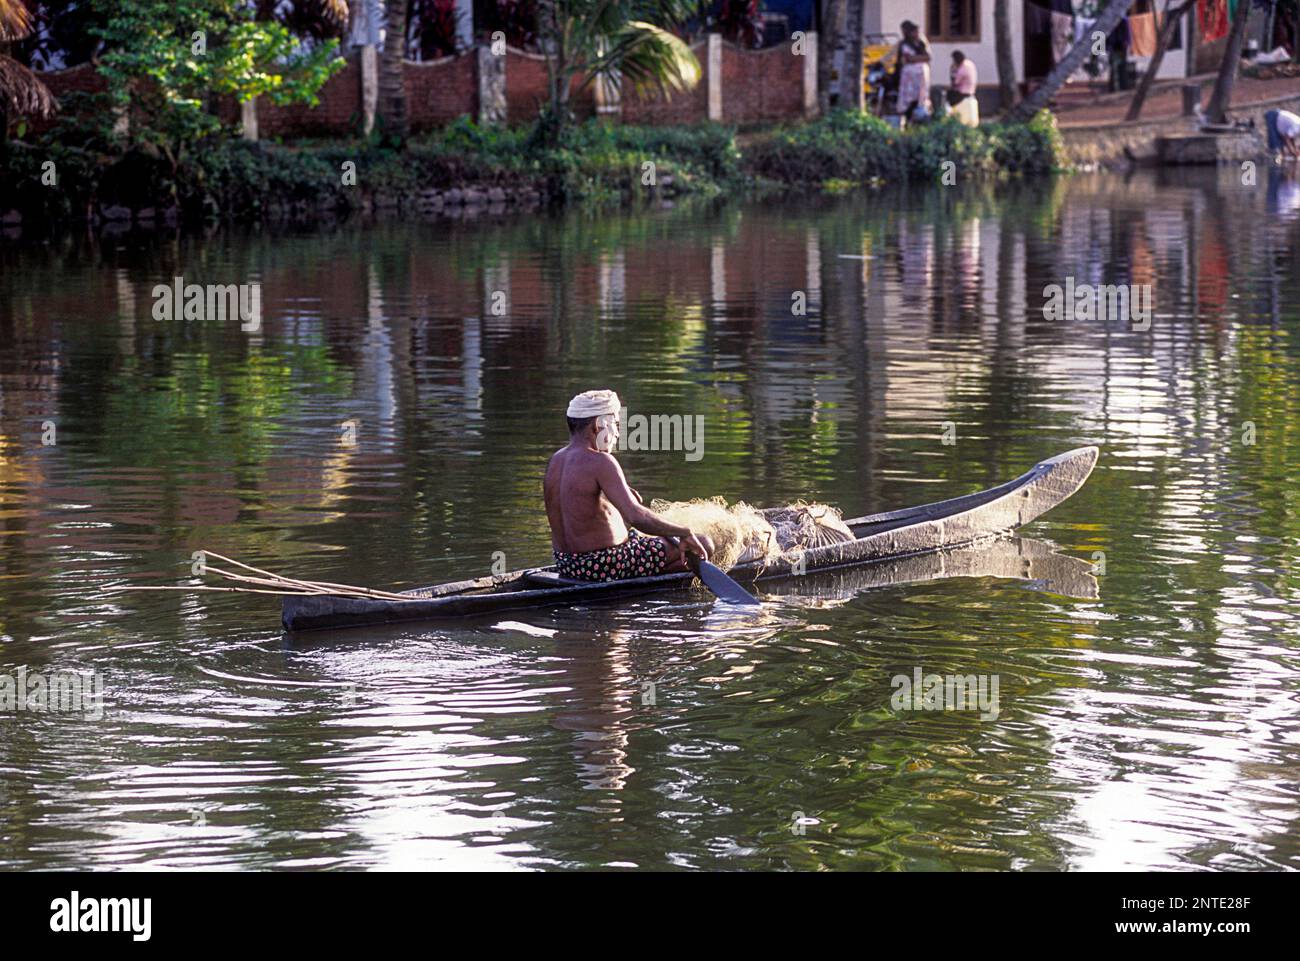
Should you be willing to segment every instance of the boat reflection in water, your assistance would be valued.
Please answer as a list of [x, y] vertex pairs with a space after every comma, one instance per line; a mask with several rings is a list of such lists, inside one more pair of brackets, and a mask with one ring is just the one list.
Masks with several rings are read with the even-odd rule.
[[782, 597], [801, 606], [824, 608], [840, 606], [865, 590], [960, 577], [987, 577], [1028, 581], [1036, 589], [1072, 598], [1098, 599], [1099, 589], [1092, 564], [1080, 558], [1058, 553], [1047, 541], [1019, 536], [1008, 536], [983, 545], [898, 558], [856, 567], [810, 574], [802, 578], [775, 582], [759, 582], [764, 595]]
[[[839, 608], [867, 591], [956, 578], [991, 578], [1022, 581], [1032, 589], [1083, 600], [1097, 600], [1100, 588], [1091, 563], [1059, 552], [1046, 540], [1010, 535], [970, 547], [904, 557], [783, 580], [757, 582], [763, 606], [757, 609], [716, 601], [697, 585], [690, 598], [655, 599], [639, 612], [615, 602], [584, 608], [582, 618], [588, 619], [602, 607], [627, 624], [596, 636], [576, 628], [584, 621], [575, 618], [570, 628], [557, 631], [514, 620], [498, 622], [495, 629], [557, 639], [553, 663], [560, 667], [553, 680], [567, 693], [550, 718], [552, 727], [575, 735], [571, 748], [577, 778], [587, 789], [622, 790], [636, 770], [629, 741], [637, 731], [681, 723], [679, 712], [690, 709], [679, 691], [653, 707], [654, 681], [668, 690], [681, 686], [683, 676], [695, 676], [696, 682], [729, 687], [731, 682], [752, 683], [753, 660], [746, 652], [757, 652], [795, 626], [800, 610]], [[713, 601], [694, 631], [681, 631], [689, 607]], [[546, 610], [523, 613], [548, 624], [568, 622], [566, 614]], [[619, 801], [610, 796], [600, 802], [605, 813], [619, 811]]]

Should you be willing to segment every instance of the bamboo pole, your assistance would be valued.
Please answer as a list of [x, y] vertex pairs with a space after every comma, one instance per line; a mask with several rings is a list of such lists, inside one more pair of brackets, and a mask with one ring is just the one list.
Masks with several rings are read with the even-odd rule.
[[[336, 583], [298, 580], [248, 565], [212, 551], [203, 550], [204, 554], [267, 577], [278, 583], [327, 593], [346, 594], [371, 598], [404, 601], [414, 600], [415, 598], [393, 592]], [[205, 565], [206, 569], [211, 570], [230, 579], [256, 581], [255, 579], [245, 578]]]
[[[183, 586], [124, 586], [107, 589], [111, 591], [144, 591], [153, 590], [257, 593], [280, 596], [338, 596], [395, 601], [411, 601], [421, 599], [407, 595], [350, 585], [294, 579], [249, 565], [209, 550], [202, 550], [205, 555], [261, 576], [251, 576], [230, 571], [204, 563], [204, 570], [240, 584], [256, 586], [223, 587], [203, 585]], [[264, 588], [280, 588], [270, 590]]]
[[293, 587], [301, 590], [322, 593], [330, 592], [311, 583], [268, 578], [252, 577], [227, 572], [217, 568], [209, 567], [208, 571], [222, 576], [233, 581], [275, 587]]
[[106, 589], [108, 593], [130, 591], [188, 591], [231, 592], [269, 594], [280, 596], [322, 596], [325, 592], [291, 591], [274, 591], [236, 587], [221, 587], [200, 585], [186, 586], [170, 586], [160, 585], [138, 586], [133, 585], [111, 587]]
[[[200, 551], [207, 556], [214, 557], [221, 561], [226, 562], [263, 576], [286, 582], [295, 583], [292, 579], [272, 572], [257, 568], [209, 550], [203, 549]], [[209, 567], [205, 564], [205, 568]]]

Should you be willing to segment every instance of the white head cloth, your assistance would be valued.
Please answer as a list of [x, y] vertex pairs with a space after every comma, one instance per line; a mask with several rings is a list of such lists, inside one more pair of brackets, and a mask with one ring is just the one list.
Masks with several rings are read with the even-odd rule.
[[603, 389], [585, 391], [572, 398], [566, 412], [567, 417], [578, 419], [618, 414], [621, 406], [619, 397], [613, 390]]

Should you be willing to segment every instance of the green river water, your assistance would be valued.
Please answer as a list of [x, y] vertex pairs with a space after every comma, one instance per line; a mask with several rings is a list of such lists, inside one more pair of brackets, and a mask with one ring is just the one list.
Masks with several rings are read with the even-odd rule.
[[[1300, 181], [1270, 171], [1247, 187], [1231, 172], [1193, 171], [668, 209], [632, 213], [216, 232], [204, 237], [0, 238], [0, 677], [73, 672], [103, 680], [95, 710], [0, 712], [0, 868], [32, 868], [1199, 869], [1300, 869]], [[770, 592], [759, 615], [728, 611], [700, 592], [439, 624], [284, 637], [274, 596], [108, 592], [112, 585], [189, 583], [190, 556], [201, 547], [312, 580], [404, 588], [549, 561], [539, 482], [548, 455], [565, 441], [564, 405], [578, 389], [614, 387], [632, 412], [702, 417], [702, 449], [621, 453], [631, 483], [648, 499], [718, 495], [764, 505], [811, 498], [859, 515], [979, 491], [1070, 447], [1097, 444], [1101, 461], [1085, 489], [1010, 542], [890, 580], [846, 577]], [[261, 284], [263, 322], [155, 319], [153, 288], [178, 276], [197, 284]], [[1125, 319], [1045, 318], [1045, 288], [1069, 282], [1150, 285], [1154, 315], [1145, 331]], [[899, 709], [893, 679], [916, 672], [997, 678], [997, 711]]]

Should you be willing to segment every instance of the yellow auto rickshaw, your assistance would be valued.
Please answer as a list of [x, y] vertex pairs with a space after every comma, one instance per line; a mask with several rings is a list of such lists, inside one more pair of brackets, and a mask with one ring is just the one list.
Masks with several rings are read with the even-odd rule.
[[864, 103], [869, 111], [879, 116], [886, 112], [884, 103], [887, 92], [893, 92], [887, 80], [894, 72], [900, 35], [896, 33], [867, 33], [863, 39], [863, 81]]

